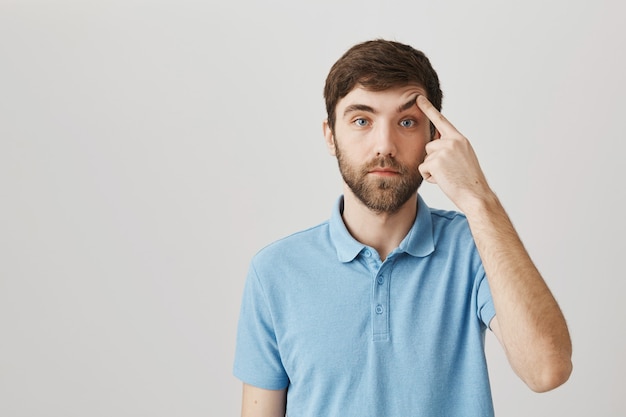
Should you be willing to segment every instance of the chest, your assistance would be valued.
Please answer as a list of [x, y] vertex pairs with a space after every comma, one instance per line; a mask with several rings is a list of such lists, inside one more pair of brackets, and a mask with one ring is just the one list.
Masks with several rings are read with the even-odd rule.
[[326, 378], [351, 379], [350, 370], [362, 368], [363, 364], [393, 363], [399, 373], [412, 372], [421, 367], [419, 361], [423, 358], [441, 357], [443, 363], [451, 361], [445, 357], [450, 347], [468, 343], [464, 338], [477, 336], [481, 330], [475, 313], [473, 287], [473, 272], [451, 267], [431, 256], [426, 259], [408, 259], [376, 265], [361, 261], [340, 265], [321, 265], [300, 270], [292, 266], [288, 276], [283, 277], [285, 285], [276, 289], [272, 296], [277, 306], [274, 313], [276, 335], [283, 363], [292, 380], [299, 378], [310, 378], [323, 372]]

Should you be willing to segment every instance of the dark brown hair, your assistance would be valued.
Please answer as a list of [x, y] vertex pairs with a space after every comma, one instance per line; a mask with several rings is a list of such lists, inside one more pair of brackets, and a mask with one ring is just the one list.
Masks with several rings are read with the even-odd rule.
[[336, 106], [340, 99], [346, 96], [357, 84], [370, 91], [380, 91], [395, 87], [399, 87], [414, 84], [421, 86], [426, 90], [427, 97], [437, 109], [441, 111], [442, 95], [438, 77], [425, 54], [408, 45], [392, 41], [377, 39], [358, 44], [349, 49], [332, 67], [327, 77], [324, 90], [328, 122], [332, 132], [334, 129], [336, 116], [335, 112]]

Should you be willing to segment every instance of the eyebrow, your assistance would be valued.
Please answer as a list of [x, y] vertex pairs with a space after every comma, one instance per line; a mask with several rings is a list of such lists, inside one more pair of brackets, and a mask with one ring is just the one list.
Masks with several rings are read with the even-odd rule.
[[353, 104], [348, 106], [347, 106], [344, 111], [344, 116], [352, 112], [362, 111], [369, 112], [375, 114], [377, 113], [375, 109], [374, 109], [370, 106], [362, 104]]
[[408, 101], [404, 104], [400, 106], [399, 105], [398, 112], [402, 112], [407, 110], [416, 105], [416, 100], [419, 95], [420, 94], [418, 94], [414, 96]]
[[[344, 111], [344, 116], [348, 114], [348, 113], [361, 111], [368, 112], [375, 114], [378, 112], [370, 106], [363, 104], [353, 104], [346, 107]], [[416, 100], [418, 96], [417, 94], [404, 104], [399, 106], [397, 110], [400, 113], [407, 110], [416, 105]]]

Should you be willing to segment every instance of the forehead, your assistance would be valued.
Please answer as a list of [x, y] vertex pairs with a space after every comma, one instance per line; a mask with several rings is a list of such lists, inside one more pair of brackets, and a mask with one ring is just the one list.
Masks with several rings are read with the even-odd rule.
[[409, 85], [400, 87], [396, 87], [380, 91], [375, 91], [369, 90], [357, 85], [344, 97], [338, 101], [336, 109], [339, 113], [348, 106], [359, 105], [366, 105], [376, 110], [383, 111], [389, 109], [396, 110], [397, 108], [418, 95], [427, 95], [424, 88], [418, 85]]

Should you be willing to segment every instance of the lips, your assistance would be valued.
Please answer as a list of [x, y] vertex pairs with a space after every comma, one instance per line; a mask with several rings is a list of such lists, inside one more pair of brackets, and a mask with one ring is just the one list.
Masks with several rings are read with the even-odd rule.
[[397, 161], [390, 157], [381, 157], [371, 161], [364, 168], [362, 172], [364, 173], [383, 176], [403, 175], [405, 171], [404, 169]]
[[370, 170], [369, 172], [370, 174], [389, 175], [395, 175], [399, 174], [399, 172], [393, 169], [389, 168], [385, 168], [379, 167], [380, 168], [375, 168]]

